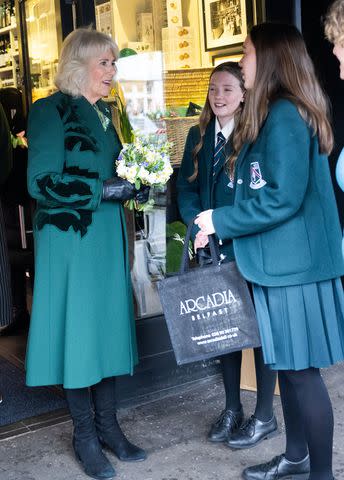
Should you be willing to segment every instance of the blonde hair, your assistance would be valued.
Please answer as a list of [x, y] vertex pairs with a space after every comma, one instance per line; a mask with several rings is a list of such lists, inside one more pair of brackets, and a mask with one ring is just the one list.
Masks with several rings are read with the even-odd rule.
[[108, 35], [90, 28], [79, 28], [70, 33], [64, 40], [58, 66], [57, 73], [54, 80], [56, 85], [59, 90], [74, 97], [80, 97], [85, 89], [88, 79], [87, 65], [90, 59], [109, 50], [111, 51], [116, 61], [119, 56], [119, 51], [117, 45]]
[[253, 27], [250, 33], [250, 38], [255, 48], [257, 65], [254, 86], [246, 92], [244, 108], [233, 137], [234, 154], [230, 157], [230, 172], [234, 171], [236, 159], [241, 148], [245, 142], [252, 143], [257, 139], [260, 130], [268, 114], [270, 104], [279, 98], [285, 98], [291, 100], [296, 106], [301, 116], [311, 128], [314, 135], [318, 135], [321, 152], [329, 154], [333, 147], [333, 134], [329, 119], [329, 102], [317, 79], [312, 61], [309, 56], [301, 33], [292, 25], [264, 23]]
[[324, 22], [325, 26], [325, 35], [328, 40], [332, 43], [344, 43], [344, 0], [336, 0], [329, 8], [326, 15]]

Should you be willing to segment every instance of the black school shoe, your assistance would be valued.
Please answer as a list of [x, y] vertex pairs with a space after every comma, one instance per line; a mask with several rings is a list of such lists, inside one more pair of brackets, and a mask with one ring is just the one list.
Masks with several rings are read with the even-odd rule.
[[306, 480], [309, 478], [310, 468], [309, 456], [297, 463], [292, 463], [287, 461], [284, 454], [282, 454], [273, 458], [270, 462], [246, 468], [243, 472], [242, 477], [246, 480]]
[[229, 409], [223, 410], [216, 422], [212, 425], [210, 430], [208, 434], [208, 440], [212, 442], [223, 442], [227, 440], [241, 425], [244, 417], [242, 407], [239, 411], [235, 412]]
[[265, 422], [261, 421], [253, 415], [230, 437], [226, 443], [227, 446], [234, 449], [242, 449], [251, 448], [255, 446], [264, 440], [272, 437], [277, 434], [277, 421], [275, 415], [269, 421]]

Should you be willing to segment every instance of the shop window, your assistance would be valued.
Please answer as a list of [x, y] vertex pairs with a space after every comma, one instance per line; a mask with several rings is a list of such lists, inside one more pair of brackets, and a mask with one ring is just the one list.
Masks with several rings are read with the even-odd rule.
[[[148, 213], [127, 213], [131, 255], [132, 275], [136, 304], [137, 317], [153, 316], [162, 313], [156, 286], [158, 281], [168, 273], [175, 272], [178, 267], [186, 227], [180, 222], [176, 201], [176, 178], [183, 153], [185, 138], [190, 127], [198, 122], [197, 106], [202, 107], [206, 98], [209, 76], [214, 64], [229, 60], [238, 61], [241, 55], [243, 38], [250, 25], [256, 21], [253, 5], [258, 4], [255, 0], [130, 0], [130, 9], [127, 0], [95, 0], [97, 29], [112, 35], [119, 47], [118, 79], [124, 94], [130, 121], [134, 129], [146, 133], [158, 133], [174, 143], [171, 158], [174, 169], [174, 174], [166, 187], [154, 192], [155, 208]], [[241, 28], [221, 30], [224, 21], [235, 14], [235, 21]]]
[[56, 11], [57, 6], [55, 0], [26, 0], [25, 5], [25, 14], [29, 55], [32, 98], [33, 102], [39, 98], [49, 96], [55, 89], [53, 81], [57, 70], [59, 47], [58, 38], [60, 38], [59, 32], [56, 25], [58, 25]]

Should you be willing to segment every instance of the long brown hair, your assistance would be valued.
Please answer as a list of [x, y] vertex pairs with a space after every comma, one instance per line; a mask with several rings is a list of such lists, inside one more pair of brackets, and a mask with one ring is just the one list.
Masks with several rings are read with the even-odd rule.
[[301, 116], [319, 138], [320, 152], [329, 154], [333, 147], [333, 134], [328, 117], [329, 111], [329, 102], [317, 79], [312, 61], [308, 53], [301, 33], [292, 25], [268, 23], [263, 23], [252, 27], [250, 34], [250, 38], [255, 48], [256, 54], [256, 74], [254, 84], [246, 93], [243, 111], [233, 137], [234, 152], [230, 159], [230, 170], [233, 174], [236, 159], [241, 148], [245, 142], [251, 143], [255, 141], [268, 113], [269, 104], [278, 98], [287, 98], [295, 103]]
[[[194, 171], [192, 175], [188, 179], [190, 182], [196, 180], [198, 173], [198, 155], [203, 145], [204, 141], [204, 137], [207, 127], [210, 122], [215, 116], [210, 105], [209, 98], [209, 90], [208, 92], [206, 101], [199, 119], [200, 139], [199, 143], [195, 146], [192, 152], [192, 156], [194, 165]], [[240, 68], [238, 62], [232, 62], [228, 61], [221, 64], [215, 67], [212, 72], [209, 81], [209, 86], [211, 81], [212, 76], [217, 72], [226, 72], [232, 75], [239, 80], [241, 89], [244, 93], [244, 86]], [[238, 121], [242, 108], [240, 105], [234, 117], [235, 125]]]

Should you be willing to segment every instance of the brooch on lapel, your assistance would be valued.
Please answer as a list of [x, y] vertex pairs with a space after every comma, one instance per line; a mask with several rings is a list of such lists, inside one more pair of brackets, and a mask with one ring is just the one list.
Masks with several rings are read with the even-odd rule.
[[[105, 131], [106, 131], [111, 121], [110, 120], [107, 115], [104, 114], [99, 108], [97, 104], [93, 104], [93, 106], [97, 113], [100, 121], [104, 130]], [[109, 111], [107, 110], [109, 109], [105, 108], [106, 111]]]
[[259, 162], [255, 161], [256, 162], [251, 162], [250, 167], [250, 177], [251, 181], [249, 186], [253, 189], [257, 189], [262, 188], [265, 184], [266, 186], [266, 181], [263, 179], [259, 164]]

